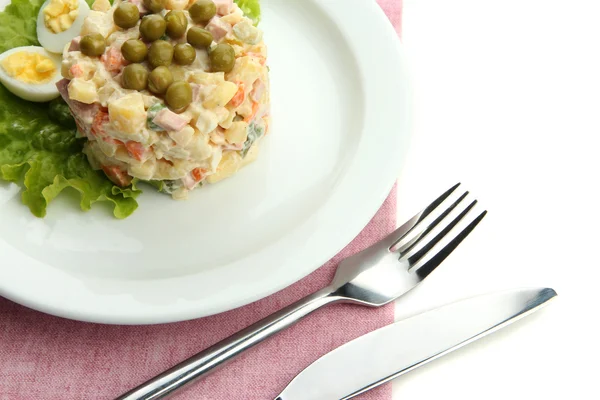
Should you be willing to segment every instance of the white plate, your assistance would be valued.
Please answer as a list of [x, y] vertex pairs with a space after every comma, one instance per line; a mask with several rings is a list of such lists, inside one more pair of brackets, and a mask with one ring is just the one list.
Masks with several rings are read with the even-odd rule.
[[77, 320], [125, 324], [153, 324], [197, 318], [239, 307], [278, 291], [310, 273], [350, 242], [370, 220], [391, 189], [408, 145], [407, 80], [397, 35], [374, 0], [264, 0], [263, 23], [271, 68], [273, 128], [256, 162], [227, 181], [195, 191], [188, 201], [177, 202], [150, 189], [146, 190], [134, 215], [123, 222], [112, 218], [106, 208], [98, 207], [87, 214], [77, 211], [75, 200], [64, 195], [51, 205], [46, 219], [35, 219], [21, 203], [16, 185], [0, 184], [0, 295], [37, 310]]

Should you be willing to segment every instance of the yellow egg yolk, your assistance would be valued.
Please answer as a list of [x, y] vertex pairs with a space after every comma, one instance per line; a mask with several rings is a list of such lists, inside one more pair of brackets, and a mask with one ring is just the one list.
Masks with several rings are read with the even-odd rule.
[[57, 68], [54, 62], [49, 58], [43, 55], [37, 53], [22, 51], [10, 55], [2, 61], [2, 66], [8, 75], [17, 80], [26, 83], [40, 84], [49, 81], [56, 73]]
[[77, 17], [79, 12], [79, 5], [78, 0], [51, 0], [46, 8], [43, 10], [44, 14], [44, 19], [46, 27], [51, 31], [55, 33], [60, 33], [70, 28]]

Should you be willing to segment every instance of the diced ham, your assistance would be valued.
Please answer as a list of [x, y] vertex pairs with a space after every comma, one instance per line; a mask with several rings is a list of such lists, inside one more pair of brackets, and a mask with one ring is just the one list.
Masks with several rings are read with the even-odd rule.
[[209, 22], [206, 26], [206, 30], [208, 30], [213, 36], [214, 41], [218, 41], [224, 37], [229, 33], [232, 32], [232, 26], [217, 16], [214, 16]]
[[152, 121], [155, 124], [167, 131], [179, 131], [185, 127], [190, 121], [189, 119], [177, 114], [166, 108], [164, 108], [158, 112]]
[[62, 79], [56, 83], [56, 86], [63, 99], [68, 103], [69, 101], [68, 90], [69, 80], [67, 79]]
[[80, 46], [81, 36], [78, 36], [73, 39], [72, 40], [68, 49], [68, 51], [78, 51], [80, 50]]
[[187, 174], [189, 175], [186, 175], [181, 179], [183, 184], [186, 189], [191, 190], [196, 186], [198, 182], [194, 180], [194, 178], [190, 175], [192, 174]]
[[264, 82], [263, 84], [262, 80], [259, 79], [254, 82], [252, 91], [250, 94], [251, 99], [255, 102], [259, 102], [262, 97], [264, 93], [266, 88]]
[[200, 85], [194, 84], [189, 85], [192, 87], [192, 101], [195, 103], [197, 103], [201, 101], [201, 96], [202, 88]]
[[231, 10], [233, 6], [233, 0], [213, 0], [216, 6], [217, 13], [222, 16], [230, 14]]

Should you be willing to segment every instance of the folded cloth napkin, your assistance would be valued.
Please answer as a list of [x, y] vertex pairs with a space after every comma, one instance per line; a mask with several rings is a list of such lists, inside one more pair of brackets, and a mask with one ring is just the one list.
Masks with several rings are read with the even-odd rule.
[[[279, 309], [327, 285], [332, 277], [338, 262], [382, 238], [395, 227], [396, 193], [394, 189], [379, 211], [355, 240], [324, 266], [302, 280], [280, 292], [247, 306], [221, 314], [197, 320], [156, 326], [113, 326], [76, 322], [40, 313], [0, 298], [0, 400], [83, 400], [112, 399], [158, 373]], [[375, 309], [346, 305], [333, 305], [317, 312], [313, 315], [249, 351], [223, 368], [174, 395], [173, 400], [272, 400], [293, 377], [317, 358], [350, 340], [393, 322], [393, 306]], [[399, 32], [401, 0], [378, 0]], [[359, 397], [364, 400], [391, 400], [391, 385], [384, 385]]]

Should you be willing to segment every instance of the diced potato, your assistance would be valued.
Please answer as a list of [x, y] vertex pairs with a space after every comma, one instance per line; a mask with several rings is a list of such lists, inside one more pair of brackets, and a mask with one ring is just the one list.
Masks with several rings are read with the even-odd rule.
[[219, 127], [220, 126], [224, 129], [229, 129], [231, 126], [236, 115], [236, 111], [231, 111], [225, 108], [222, 109], [227, 111], [227, 112], [223, 114], [219, 123]]
[[96, 84], [97, 87], [101, 87], [105, 85], [111, 78], [110, 74], [104, 69], [98, 69], [94, 71], [93, 72], [93, 76], [91, 77], [92, 81]]
[[229, 152], [224, 152], [219, 165], [216, 174], [210, 175], [206, 178], [209, 183], [215, 183], [231, 176], [238, 171], [242, 164], [242, 157], [238, 152], [234, 151], [227, 151]]
[[86, 104], [91, 104], [98, 101], [98, 95], [96, 86], [93, 82], [84, 80], [80, 78], [75, 78], [69, 83], [68, 88], [69, 98]]
[[228, 23], [233, 26], [237, 24], [241, 21], [243, 16], [243, 12], [239, 8], [235, 8], [237, 9], [233, 12], [229, 14], [222, 17], [221, 16], [221, 20]]
[[97, 0], [93, 3], [92, 8], [92, 10], [96, 11], [105, 12], [111, 9], [111, 5], [109, 1], [110, 0]]
[[227, 141], [232, 144], [240, 144], [244, 143], [247, 139], [247, 131], [248, 123], [241, 121], [236, 121], [238, 122], [233, 122], [230, 128], [226, 130], [224, 134]]
[[61, 64], [61, 74], [64, 78], [71, 79], [73, 78], [72, 74], [70, 73], [70, 69], [75, 62], [76, 61], [72, 60], [63, 59], [62, 63]]
[[223, 72], [215, 73], [209, 73], [202, 71], [196, 71], [198, 72], [191, 73], [189, 77], [189, 83], [195, 83], [203, 85], [209, 85], [213, 84], [217, 85], [225, 81], [224, 74]]
[[219, 130], [215, 130], [209, 134], [210, 140], [212, 143], [218, 146], [223, 146], [227, 144], [227, 142], [222, 132], [218, 131]]
[[179, 146], [184, 147], [188, 145], [192, 138], [194, 134], [194, 128], [188, 125], [179, 131], [172, 131], [168, 133], [169, 135]]
[[127, 40], [132, 39], [140, 39], [140, 34], [138, 29], [130, 29], [125, 31], [115, 31], [109, 34], [107, 38], [106, 37], [106, 42], [107, 46], [115, 47], [117, 48], [121, 48], [122, 44], [126, 42]]
[[211, 157], [213, 153], [213, 149], [209, 142], [208, 135], [202, 134], [199, 132], [195, 132], [195, 133], [191, 140], [186, 147], [187, 150], [189, 150], [191, 156], [195, 160], [202, 161], [206, 160]]
[[218, 124], [218, 120], [216, 114], [209, 110], [205, 110], [199, 114], [198, 118], [194, 121], [192, 121], [195, 126], [200, 132], [204, 134], [208, 134], [217, 128]]
[[233, 29], [234, 35], [245, 43], [253, 45], [258, 43], [262, 40], [263, 34], [261, 30], [257, 28], [248, 20], [244, 20], [235, 25]]
[[139, 133], [143, 128], [146, 122], [146, 113], [142, 96], [140, 93], [131, 93], [109, 103], [109, 118], [111, 122], [117, 130], [126, 133]]
[[203, 103], [203, 107], [207, 108], [224, 107], [233, 97], [238, 91], [238, 86], [232, 82], [224, 81], [211, 92], [207, 97]]
[[237, 60], [233, 69], [228, 75], [228, 80], [242, 82], [247, 86], [245, 87], [251, 87], [254, 82], [260, 77], [263, 72], [263, 66], [251, 57], [246, 56], [238, 59]]
[[150, 159], [143, 163], [130, 164], [128, 172], [131, 176], [144, 180], [150, 180], [154, 176], [156, 168], [156, 159]]
[[81, 31], [81, 36], [92, 33], [99, 33], [106, 38], [113, 32], [116, 30], [116, 26], [114, 25], [112, 12], [104, 12], [91, 10], [88, 15], [85, 19]]

